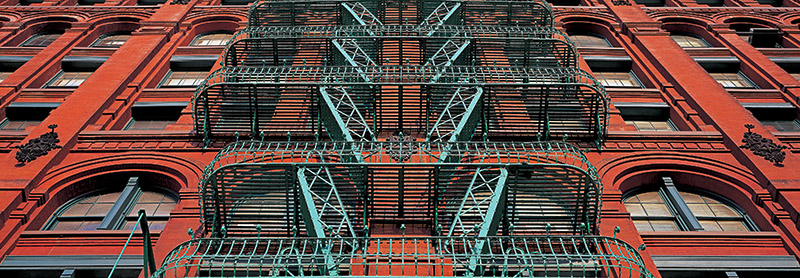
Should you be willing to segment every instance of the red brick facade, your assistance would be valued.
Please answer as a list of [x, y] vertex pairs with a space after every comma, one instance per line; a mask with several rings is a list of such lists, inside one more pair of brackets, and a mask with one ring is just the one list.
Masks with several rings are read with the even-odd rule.
[[[782, 0], [781, 8], [753, 1], [724, 1], [725, 7], [715, 7], [689, 0], [665, 0], [666, 7], [646, 7], [631, 0], [583, 0], [580, 6], [553, 6], [557, 28], [569, 34], [591, 32], [604, 36], [613, 47], [579, 47], [581, 69], [592, 72], [586, 57], [630, 57], [631, 70], [638, 78], [643, 88], [607, 88], [612, 102], [606, 139], [599, 148], [592, 143], [577, 142], [597, 169], [604, 186], [599, 234], [621, 238], [633, 246], [647, 245], [642, 255], [649, 270], [658, 276], [661, 269], [655, 256], [767, 256], [800, 258], [800, 170], [800, 132], [779, 132], [757, 120], [742, 103], [790, 104], [796, 110], [800, 102], [800, 82], [775, 61], [800, 58], [800, 0]], [[42, 229], [59, 207], [78, 196], [105, 187], [102, 176], [146, 176], [161, 182], [157, 185], [176, 194], [180, 200], [164, 230], [154, 233], [156, 262], [160, 262], [175, 245], [190, 239], [189, 229], [202, 236], [198, 188], [203, 170], [223, 146], [234, 139], [216, 140], [206, 149], [202, 137], [193, 130], [192, 105], [186, 105], [178, 119], [163, 130], [125, 131], [135, 103], [154, 102], [189, 103], [195, 88], [159, 88], [159, 84], [170, 69], [172, 56], [218, 56], [225, 46], [188, 46], [197, 35], [214, 31], [236, 31], [246, 27], [248, 6], [224, 5], [218, 0], [189, 0], [188, 4], [166, 3], [155, 6], [136, 6], [136, 0], [110, 0], [90, 6], [80, 5], [74, 0], [52, 0], [16, 7], [18, 0], [5, 0], [0, 10], [0, 60], [21, 57], [26, 60], [0, 83], [0, 118], [5, 118], [9, 105], [23, 103], [60, 103], [40, 124], [20, 131], [0, 130], [0, 257], [11, 256], [92, 255], [118, 255], [130, 231], [48, 231]], [[641, 187], [658, 183], [667, 175], [678, 184], [711, 192], [731, 201], [750, 218], [758, 231], [740, 232], [684, 231], [638, 232], [622, 201], [624, 195]], [[639, 131], [625, 121], [615, 103], [663, 103], [668, 105], [669, 119], [679, 131]], [[65, 57], [105, 57], [105, 61], [77, 88], [47, 88], [46, 83], [63, 68]], [[725, 89], [695, 60], [699, 57], [738, 58], [740, 70], [757, 88]], [[61, 147], [22, 165], [15, 159], [16, 147], [49, 131], [50, 124], [56, 124]], [[788, 148], [781, 167], [741, 146], [747, 123], [754, 125], [752, 131]], [[755, 48], [730, 28], [738, 25], [781, 30], [780, 48]], [[122, 30], [132, 35], [120, 48], [98, 48], [89, 46], [101, 35]], [[63, 34], [46, 47], [19, 47], [31, 35], [50, 30], [63, 30]], [[683, 49], [670, 38], [670, 32], [695, 34], [709, 43], [710, 47]], [[142, 240], [135, 237], [125, 254], [142, 254]], [[713, 271], [746, 273], [739, 268], [722, 268]], [[672, 272], [689, 271], [666, 267]]]

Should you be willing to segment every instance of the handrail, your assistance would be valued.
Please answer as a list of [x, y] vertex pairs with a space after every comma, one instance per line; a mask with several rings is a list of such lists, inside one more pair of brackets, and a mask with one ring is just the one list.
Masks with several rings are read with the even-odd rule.
[[143, 255], [144, 269], [146, 277], [148, 277], [156, 271], [151, 241], [145, 209], [140, 209], [138, 213], [138, 219], [127, 239], [107, 278], [112, 278], [115, 270], [134, 234], [137, 226], [141, 225], [143, 237], [143, 242], [144, 248]]
[[[340, 271], [352, 277], [377, 276], [385, 277], [392, 276], [420, 277], [443, 276], [468, 276], [513, 277], [521, 276], [596, 277], [600, 274], [616, 277], [653, 278], [637, 249], [617, 238], [601, 236], [508, 236], [503, 237], [423, 237], [363, 238], [205, 238], [188, 241], [175, 247], [167, 256], [162, 266], [152, 277], [216, 277], [223, 273], [229, 277], [256, 277], [315, 276], [315, 269], [324, 264], [333, 277]], [[487, 246], [483, 251], [476, 251], [477, 244]]]

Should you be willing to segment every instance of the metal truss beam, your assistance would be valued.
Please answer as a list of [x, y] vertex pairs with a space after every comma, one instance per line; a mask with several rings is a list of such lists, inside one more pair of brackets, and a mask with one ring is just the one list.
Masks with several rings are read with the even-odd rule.
[[[459, 2], [443, 1], [437, 8], [432, 11], [430, 15], [423, 20], [420, 24], [420, 26], [440, 26], [444, 24], [456, 11], [462, 4]], [[425, 36], [432, 36], [436, 31], [435, 29], [428, 32]]]
[[371, 80], [364, 70], [365, 67], [378, 66], [358, 44], [355, 39], [335, 39], [331, 41], [349, 63], [350, 63], [366, 82], [371, 82]]
[[322, 238], [329, 237], [356, 236], [353, 226], [347, 213], [343, 199], [341, 198], [334, 182], [334, 180], [327, 166], [320, 166], [316, 167], [302, 167], [298, 169], [297, 176], [301, 191], [300, 197], [302, 202], [301, 210], [303, 215], [308, 235], [312, 237], [318, 237]]
[[332, 87], [320, 87], [320, 92], [327, 108], [331, 111], [331, 120], [327, 121], [329, 128], [334, 127], [335, 131], [331, 133], [334, 140], [345, 141], [375, 141], [374, 134], [364, 117], [359, 111], [357, 106], [345, 88], [341, 86], [336, 86]]
[[[508, 178], [508, 171], [504, 168], [478, 168], [475, 172], [459, 208], [455, 216], [447, 235], [449, 237], [463, 237], [470, 236], [481, 237], [494, 236], [497, 230], [500, 218], [504, 209], [504, 201], [506, 193], [506, 182]], [[468, 225], [475, 221], [474, 226]], [[466, 219], [472, 218], [476, 220]]]
[[[359, 111], [357, 106], [350, 96], [346, 89], [342, 86], [328, 87], [322, 86], [320, 90], [321, 97], [324, 103], [322, 120], [328, 128], [328, 132], [334, 140], [351, 142], [356, 141], [375, 141], [374, 134], [367, 122]], [[363, 162], [363, 158], [360, 153], [353, 152], [350, 160], [353, 161]]]
[[[320, 167], [302, 167], [298, 169], [297, 176], [301, 191], [300, 198], [302, 203], [301, 208], [307, 232], [310, 237], [325, 238], [330, 237], [339, 238], [344, 233], [346, 237], [356, 237], [354, 230], [342, 200], [327, 166]], [[319, 270], [323, 275], [337, 275], [338, 268], [331, 252], [331, 246], [327, 244], [317, 244], [315, 253], [323, 255], [316, 259]], [[325, 223], [330, 219], [334, 219], [334, 223]]]
[[340, 3], [348, 12], [352, 14], [355, 19], [362, 25], [383, 25], [381, 21], [370, 12], [362, 3], [358, 2], [349, 3], [347, 2]]
[[[482, 101], [483, 89], [477, 86], [467, 87], [461, 86], [456, 88], [448, 103], [444, 108], [428, 134], [426, 140], [436, 142], [447, 140], [447, 142], [451, 142], [468, 141], [477, 127], [479, 119]], [[440, 154], [439, 161], [446, 162], [450, 154], [449, 150], [445, 150]]]

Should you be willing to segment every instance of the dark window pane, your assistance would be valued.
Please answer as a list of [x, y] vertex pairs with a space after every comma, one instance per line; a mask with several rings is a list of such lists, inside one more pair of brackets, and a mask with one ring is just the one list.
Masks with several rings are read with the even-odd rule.
[[122, 34], [118, 34], [116, 35], [112, 35], [104, 36], [98, 39], [93, 45], [95, 47], [100, 47], [117, 48], [123, 45], [130, 37], [130, 35]]
[[20, 46], [29, 47], [46, 47], [57, 39], [62, 34], [36, 34], [21, 44]]

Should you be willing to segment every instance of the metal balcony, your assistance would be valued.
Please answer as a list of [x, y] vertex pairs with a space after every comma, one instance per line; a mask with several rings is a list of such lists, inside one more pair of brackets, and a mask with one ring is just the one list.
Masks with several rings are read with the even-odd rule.
[[[348, 65], [349, 55], [341, 53], [339, 41], [352, 40], [366, 56], [374, 58], [376, 64], [381, 65], [408, 63], [394, 59], [376, 59], [380, 57], [389, 57], [400, 50], [387, 46], [387, 41], [411, 41], [420, 46], [418, 50], [404, 49], [404, 58], [422, 64], [433, 59], [440, 62], [431, 65], [439, 66], [460, 65], [500, 65], [524, 67], [576, 67], [578, 54], [573, 45], [566, 35], [552, 27], [511, 27], [450, 25], [436, 26], [397, 25], [391, 26], [378, 25], [373, 26], [360, 25], [354, 26], [259, 27], [246, 29], [237, 33], [227, 47], [224, 56], [223, 65], [232, 67], [241, 66], [250, 67], [273, 66], [299, 66]], [[440, 55], [449, 42], [458, 46], [450, 56]]]
[[161, 267], [152, 277], [393, 277], [626, 277], [650, 278], [654, 276], [646, 269], [637, 249], [616, 238], [596, 236], [510, 236], [505, 237], [460, 237], [344, 238], [218, 238], [195, 239], [177, 246], [169, 253]]
[[269, 136], [284, 136], [289, 133], [310, 138], [315, 134], [322, 136], [328, 134], [335, 140], [343, 140], [347, 133], [361, 133], [365, 140], [382, 132], [402, 132], [422, 134], [432, 140], [458, 128], [458, 124], [445, 127], [438, 133], [443, 115], [459, 114], [468, 116], [462, 120], [468, 128], [459, 130], [459, 140], [469, 140], [474, 134], [485, 135], [494, 140], [530, 140], [568, 137], [577, 140], [597, 140], [602, 137], [607, 124], [608, 98], [603, 87], [587, 73], [577, 68], [531, 68], [500, 66], [386, 66], [374, 67], [330, 66], [280, 67], [225, 67], [213, 73], [197, 90], [193, 98], [195, 129], [207, 138], [213, 133], [231, 135], [235, 132], [257, 136], [263, 133]]
[[403, 7], [416, 10], [416, 16], [412, 21], [396, 22], [385, 22], [389, 25], [443, 25], [456, 23], [466, 25], [541, 26], [553, 26], [552, 7], [546, 1], [536, 0], [495, 0], [419, 1], [364, 0], [360, 1], [346, 0], [325, 0], [273, 1], [265, 0], [250, 6], [248, 26], [252, 27], [261, 26], [315, 26], [372, 24], [385, 21], [387, 7]]
[[390, 221], [396, 223], [423, 223], [432, 235], [441, 234], [451, 236], [510, 234], [524, 235], [543, 234], [581, 235], [593, 232], [597, 224], [602, 188], [595, 169], [577, 148], [569, 144], [558, 142], [524, 143], [482, 143], [472, 142], [450, 143], [418, 142], [279, 142], [244, 141], [232, 144], [220, 151], [204, 172], [200, 190], [202, 211], [206, 230], [215, 235], [226, 233], [230, 235], [255, 235], [258, 226], [262, 228], [261, 234], [272, 236], [330, 236], [355, 237], [364, 235], [363, 228], [376, 221]]

